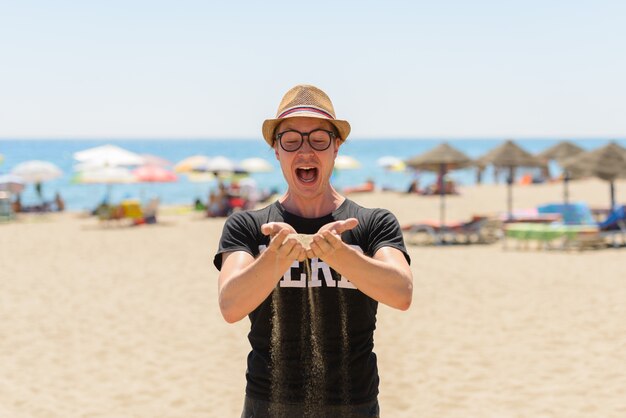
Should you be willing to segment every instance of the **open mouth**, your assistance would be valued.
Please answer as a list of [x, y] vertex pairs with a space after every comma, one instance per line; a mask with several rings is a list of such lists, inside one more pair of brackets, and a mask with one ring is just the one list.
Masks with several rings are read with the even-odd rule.
[[304, 183], [312, 183], [317, 179], [318, 175], [318, 169], [314, 167], [300, 167], [296, 169], [296, 175], [299, 180]]

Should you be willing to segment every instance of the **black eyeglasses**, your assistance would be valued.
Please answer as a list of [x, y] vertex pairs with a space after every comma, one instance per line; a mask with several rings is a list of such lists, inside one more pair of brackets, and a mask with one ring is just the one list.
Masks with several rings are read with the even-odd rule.
[[294, 152], [301, 148], [304, 142], [305, 137], [307, 137], [310, 147], [317, 151], [323, 151], [329, 148], [332, 141], [336, 136], [334, 132], [322, 129], [315, 129], [315, 130], [305, 133], [294, 130], [289, 130], [276, 134], [276, 139], [284, 150], [288, 152]]

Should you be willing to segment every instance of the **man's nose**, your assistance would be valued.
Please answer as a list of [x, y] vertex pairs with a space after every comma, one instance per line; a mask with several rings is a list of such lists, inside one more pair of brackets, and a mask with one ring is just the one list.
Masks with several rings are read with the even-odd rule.
[[298, 151], [302, 152], [306, 152], [309, 153], [313, 152], [313, 149], [309, 141], [309, 137], [308, 136], [303, 138], [303, 142], [302, 145]]

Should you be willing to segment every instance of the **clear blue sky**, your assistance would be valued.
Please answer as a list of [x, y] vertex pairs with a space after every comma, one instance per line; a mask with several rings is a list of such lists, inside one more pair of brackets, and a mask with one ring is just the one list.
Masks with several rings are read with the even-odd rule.
[[453, 137], [626, 137], [626, 2], [622, 1], [328, 1], [117, 1], [4, 1], [0, 2], [0, 138], [190, 138], [257, 138], [263, 118], [272, 117], [283, 93], [296, 83], [312, 83], [329, 92], [339, 116], [352, 122], [354, 138], [385, 137], [430, 138]]

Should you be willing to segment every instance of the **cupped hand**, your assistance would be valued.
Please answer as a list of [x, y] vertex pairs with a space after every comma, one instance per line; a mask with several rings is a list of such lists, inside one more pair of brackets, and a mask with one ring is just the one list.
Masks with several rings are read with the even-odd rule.
[[347, 218], [349, 219], [329, 223], [323, 226], [318, 230], [318, 234], [325, 231], [329, 231], [336, 234], [340, 234], [344, 232], [352, 229], [357, 226], [359, 222], [356, 218]]
[[281, 258], [284, 258], [301, 261], [306, 260], [306, 252], [297, 239], [292, 237], [288, 238], [288, 234], [296, 234], [295, 229], [289, 224], [281, 222], [272, 222], [261, 225], [261, 232], [265, 235], [270, 236], [270, 244], [266, 250], [274, 252]]
[[310, 250], [306, 251], [306, 257], [311, 258], [316, 257], [321, 258], [327, 257], [334, 252], [345, 247], [341, 239], [341, 234], [344, 232], [352, 229], [358, 225], [358, 220], [355, 218], [349, 218], [345, 220], [332, 222], [321, 227], [315, 235], [310, 246]]

